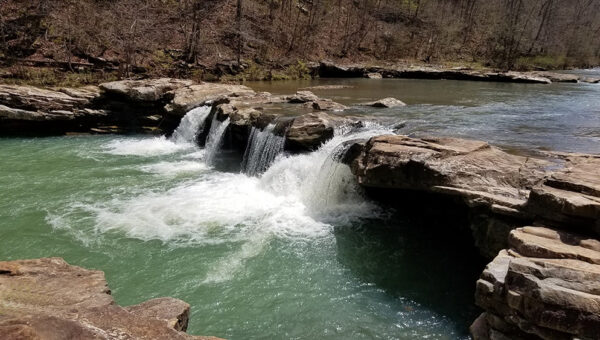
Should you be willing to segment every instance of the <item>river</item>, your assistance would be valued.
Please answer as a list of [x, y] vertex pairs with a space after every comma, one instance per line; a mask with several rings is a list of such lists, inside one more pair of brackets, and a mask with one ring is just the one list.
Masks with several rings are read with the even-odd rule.
[[528, 85], [449, 81], [340, 79], [248, 84], [255, 89], [288, 94], [301, 87], [341, 84], [354, 87], [313, 92], [350, 105], [391, 95], [408, 103], [406, 107], [379, 109], [354, 106], [345, 114], [377, 117], [378, 122], [350, 132], [342, 130], [316, 153], [292, 156], [281, 153], [281, 141], [255, 131], [244, 163], [245, 173], [223, 171], [213, 166], [220, 155], [220, 138], [226, 123], [214, 124], [205, 149], [190, 142], [208, 114], [203, 107], [188, 114], [172, 138], [145, 136], [78, 136], [0, 139], [0, 237], [0, 260], [53, 256], [64, 257], [69, 263], [104, 270], [116, 301], [123, 306], [162, 296], [178, 297], [193, 305], [189, 332], [233, 339], [267, 338], [272, 339], [416, 339], [467, 339], [469, 325], [480, 311], [473, 305], [474, 284], [484, 262], [474, 260], [475, 252], [467, 241], [453, 240], [445, 222], [402, 215], [366, 200], [354, 183], [348, 168], [333, 160], [343, 141], [391, 132], [400, 120], [406, 124], [399, 132], [413, 135], [434, 134], [484, 139], [507, 149], [600, 152], [600, 85], [574, 84]]

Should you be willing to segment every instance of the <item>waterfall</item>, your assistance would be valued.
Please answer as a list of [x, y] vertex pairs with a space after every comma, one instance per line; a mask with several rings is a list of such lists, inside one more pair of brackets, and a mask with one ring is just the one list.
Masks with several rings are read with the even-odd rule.
[[358, 129], [352, 126], [336, 129], [334, 137], [325, 143], [316, 151], [306, 154], [300, 154], [277, 158], [260, 178], [262, 187], [278, 195], [284, 195], [298, 198], [305, 206], [313, 217], [317, 217], [323, 221], [335, 220], [341, 223], [357, 218], [372, 215], [375, 211], [373, 206], [362, 198], [359, 188], [349, 166], [340, 161], [348, 146], [346, 142], [359, 139], [367, 139], [373, 136], [392, 133], [391, 129], [372, 124], [366, 124]]
[[285, 137], [274, 134], [275, 124], [270, 124], [263, 130], [253, 127], [248, 142], [244, 155], [242, 165], [243, 172], [251, 176], [255, 176], [260, 174], [267, 170], [267, 169], [279, 154], [283, 152], [285, 141]]
[[211, 106], [202, 106], [193, 109], [187, 112], [176, 129], [175, 130], [170, 138], [171, 141], [178, 144], [191, 143], [195, 143], [196, 138], [201, 129], [203, 128], [206, 120], [211, 110]]
[[224, 121], [222, 122], [217, 119], [217, 114], [215, 114], [212, 120], [211, 127], [207, 139], [205, 146], [205, 163], [209, 165], [213, 165], [216, 157], [221, 147], [224, 135], [230, 121], [229, 117]]

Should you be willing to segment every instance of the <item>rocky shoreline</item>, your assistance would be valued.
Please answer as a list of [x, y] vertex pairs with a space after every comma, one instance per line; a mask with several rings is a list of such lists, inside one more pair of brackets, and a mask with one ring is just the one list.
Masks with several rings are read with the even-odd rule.
[[[444, 208], [464, 211], [472, 239], [482, 255], [491, 261], [477, 283], [477, 304], [485, 310], [471, 328], [474, 339], [536, 339], [591, 338], [600, 333], [600, 291], [597, 286], [600, 269], [600, 155], [551, 153], [536, 158], [511, 154], [482, 141], [434, 137], [413, 138], [400, 135], [384, 135], [349, 143], [341, 160], [349, 165], [360, 186], [375, 199], [388, 198], [399, 203], [399, 198], [425, 194], [427, 198], [417, 204], [436, 205], [434, 198], [444, 198], [450, 206]], [[285, 147], [288, 152], [310, 152], [332, 137], [339, 126], [360, 127], [365, 124], [361, 119], [335, 114], [346, 107], [305, 90], [286, 96], [258, 93], [245, 86], [203, 83], [171, 79], [156, 79], [139, 81], [120, 81], [82, 89], [45, 90], [27, 87], [0, 85], [0, 135], [41, 134], [139, 132], [170, 134], [187, 110], [204, 105], [212, 105], [208, 120], [229, 121], [225, 147], [243, 154], [252, 128], [263, 129], [269, 124], [274, 124], [273, 133], [285, 136]], [[11, 269], [0, 268], [0, 280], [18, 278]], [[282, 106], [295, 109], [296, 114], [287, 116], [269, 109]], [[198, 143], [202, 145], [210, 128], [208, 123], [198, 135]], [[54, 260], [39, 260], [31, 263], [66, 266]], [[402, 104], [389, 98], [381, 103]], [[30, 262], [2, 264], [29, 266]]]
[[474, 70], [469, 68], [459, 67], [450, 69], [446, 68], [431, 66], [400, 65], [380, 66], [370, 66], [359, 64], [340, 65], [331, 62], [323, 61], [315, 68], [313, 72], [324, 78], [394, 78], [417, 79], [438, 79], [495, 82], [525, 83], [536, 84], [548, 84], [558, 82], [576, 83], [580, 82], [587, 83], [600, 83], [600, 78], [595, 78], [548, 71], [529, 71], [525, 72], [509, 71], [505, 72], [490, 70]]
[[60, 258], [44, 258], [40, 259], [0, 262], [0, 333], [2, 338], [7, 339], [181, 339], [219, 340], [215, 337], [193, 336], [185, 333], [189, 319], [190, 306], [183, 301], [172, 298], [159, 298], [150, 300], [134, 306], [122, 307], [116, 304], [112, 297], [103, 272], [86, 269], [70, 265]]

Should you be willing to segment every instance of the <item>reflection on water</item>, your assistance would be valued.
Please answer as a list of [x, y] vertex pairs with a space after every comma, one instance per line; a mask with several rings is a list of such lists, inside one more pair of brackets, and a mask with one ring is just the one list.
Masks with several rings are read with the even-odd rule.
[[[246, 84], [257, 90], [278, 93], [291, 93], [300, 88], [322, 85], [343, 84], [351, 87], [328, 90], [317, 89], [312, 92], [353, 107], [344, 114], [372, 116], [390, 124], [406, 120], [406, 126], [400, 133], [418, 136], [429, 134], [479, 139], [507, 148], [553, 150], [594, 153], [600, 153], [600, 84], [523, 84], [438, 80], [380, 79], [318, 79], [312, 80], [269, 82], [250, 82]], [[386, 109], [375, 109], [356, 105], [365, 102], [385, 97], [394, 97], [405, 102], [409, 106]], [[592, 69], [590, 75], [600, 72]]]

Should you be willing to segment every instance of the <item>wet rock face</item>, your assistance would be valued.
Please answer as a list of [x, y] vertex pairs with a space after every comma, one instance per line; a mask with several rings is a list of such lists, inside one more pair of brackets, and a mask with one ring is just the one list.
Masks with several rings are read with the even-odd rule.
[[286, 149], [293, 151], [308, 151], [317, 149], [320, 145], [334, 136], [334, 129], [343, 122], [343, 119], [324, 113], [311, 113], [295, 118], [288, 130], [286, 137]]
[[575, 338], [596, 339], [600, 333], [600, 241], [570, 233], [541, 227], [525, 227], [511, 231], [509, 239], [510, 249], [501, 251], [498, 255], [486, 268], [477, 282], [476, 295], [476, 303], [486, 311], [470, 326], [474, 340], [500, 339], [571, 339]]
[[116, 305], [111, 295], [103, 272], [90, 270], [70, 265], [60, 258], [43, 258], [41, 259], [0, 262], [0, 330], [0, 334], [7, 339], [178, 339], [215, 339], [217, 338], [194, 336], [183, 333], [187, 326], [189, 315], [189, 305], [181, 300], [170, 298], [162, 298], [150, 300], [135, 306], [123, 307]]

